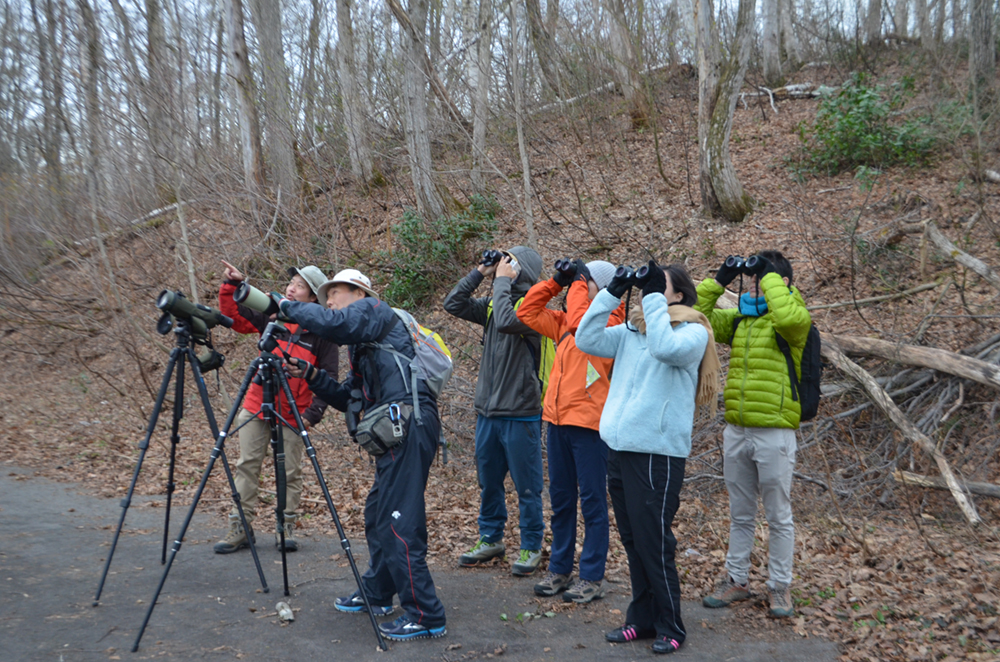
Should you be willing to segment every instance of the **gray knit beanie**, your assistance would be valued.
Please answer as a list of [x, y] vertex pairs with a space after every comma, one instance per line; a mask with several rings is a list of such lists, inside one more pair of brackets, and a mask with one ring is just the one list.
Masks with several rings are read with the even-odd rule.
[[592, 278], [599, 289], [605, 289], [610, 283], [616, 270], [615, 266], [608, 262], [600, 260], [597, 260], [586, 263]]

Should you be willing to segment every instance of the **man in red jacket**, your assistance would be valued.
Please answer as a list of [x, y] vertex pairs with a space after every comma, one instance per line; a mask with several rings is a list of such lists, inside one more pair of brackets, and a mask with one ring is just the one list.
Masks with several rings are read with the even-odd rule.
[[[260, 473], [264, 459], [269, 450], [270, 432], [260, 411], [263, 399], [262, 385], [252, 383], [243, 401], [243, 408], [236, 420], [239, 431], [240, 454], [235, 473], [235, 484], [239, 493], [248, 524], [252, 523], [257, 511]], [[283, 433], [286, 472], [285, 551], [297, 551], [298, 544], [293, 535], [302, 488], [301, 464], [304, 446], [295, 429], [285, 426]], [[339, 347], [296, 324], [287, 323], [291, 338], [279, 341], [280, 348], [291, 356], [303, 359], [337, 376], [339, 365]], [[224, 261], [224, 279], [219, 294], [219, 309], [234, 320], [233, 330], [245, 334], [261, 334], [270, 320], [263, 314], [236, 303], [232, 295], [245, 277], [236, 267]], [[291, 279], [285, 290], [285, 297], [295, 301], [325, 304], [325, 299], [320, 301], [317, 294], [326, 277], [320, 269], [312, 265], [288, 270]], [[290, 378], [289, 385], [307, 429], [320, 421], [327, 404], [313, 394], [304, 379]], [[230, 512], [228, 536], [214, 546], [214, 552], [221, 554], [231, 553], [250, 545], [235, 508]], [[277, 395], [278, 412], [282, 419], [294, 425], [294, 417], [283, 393]]]

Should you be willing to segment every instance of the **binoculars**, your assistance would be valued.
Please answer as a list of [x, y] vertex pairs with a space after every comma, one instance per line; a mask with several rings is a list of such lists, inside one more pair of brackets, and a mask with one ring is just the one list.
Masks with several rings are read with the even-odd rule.
[[619, 279], [625, 278], [633, 287], [643, 288], [648, 282], [651, 276], [649, 265], [645, 264], [634, 270], [630, 266], [621, 265], [616, 270], [614, 276]]
[[483, 251], [482, 256], [481, 264], [487, 267], [497, 265], [505, 254], [504, 252], [494, 249], [488, 249]]
[[745, 259], [741, 256], [729, 255], [725, 261], [725, 266], [731, 268], [737, 269], [741, 274], [748, 275], [752, 275], [760, 259], [757, 254]]
[[576, 270], [576, 266], [572, 260], [566, 259], [559, 259], [555, 262], [554, 267], [555, 269], [565, 274], [571, 274]]

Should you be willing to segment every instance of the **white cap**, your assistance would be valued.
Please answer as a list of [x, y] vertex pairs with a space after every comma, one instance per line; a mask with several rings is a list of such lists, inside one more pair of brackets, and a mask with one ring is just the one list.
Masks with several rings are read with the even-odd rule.
[[370, 279], [358, 270], [354, 269], [346, 269], [337, 273], [333, 278], [326, 281], [320, 287], [317, 294], [319, 301], [322, 305], [326, 305], [327, 293], [330, 287], [337, 283], [342, 283], [351, 285], [359, 288], [365, 292], [367, 296], [378, 298], [378, 296], [372, 288]]

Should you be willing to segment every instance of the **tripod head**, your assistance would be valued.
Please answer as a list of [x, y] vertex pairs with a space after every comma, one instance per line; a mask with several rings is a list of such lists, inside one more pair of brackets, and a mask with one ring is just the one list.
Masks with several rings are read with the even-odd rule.
[[185, 350], [190, 345], [201, 346], [201, 351], [196, 351], [199, 368], [203, 374], [222, 367], [225, 361], [225, 356], [212, 347], [210, 334], [200, 318], [193, 316], [186, 317], [173, 315], [171, 312], [167, 311], [162, 314], [157, 323], [156, 329], [159, 334], [166, 335], [173, 330], [177, 347]]

